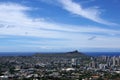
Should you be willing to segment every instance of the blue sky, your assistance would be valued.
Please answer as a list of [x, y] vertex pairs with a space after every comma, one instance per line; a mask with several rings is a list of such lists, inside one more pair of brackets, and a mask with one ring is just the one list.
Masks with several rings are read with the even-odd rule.
[[98, 51], [96, 52], [105, 51], [120, 51], [120, 9], [120, 0], [68, 0], [0, 0], [0, 52], [35, 52], [48, 52], [69, 51], [76, 50], [76, 49], [80, 51]]

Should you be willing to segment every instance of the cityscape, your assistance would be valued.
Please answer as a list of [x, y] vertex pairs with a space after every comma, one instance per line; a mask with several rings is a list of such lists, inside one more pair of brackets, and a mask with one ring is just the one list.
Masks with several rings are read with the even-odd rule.
[[120, 0], [0, 0], [0, 80], [120, 80]]
[[63, 53], [53, 53], [47, 54], [37, 53], [31, 56], [6, 56], [0, 57], [0, 80], [120, 80], [120, 56], [99, 56], [95, 57], [91, 56], [88, 56], [76, 50], [75, 51]]

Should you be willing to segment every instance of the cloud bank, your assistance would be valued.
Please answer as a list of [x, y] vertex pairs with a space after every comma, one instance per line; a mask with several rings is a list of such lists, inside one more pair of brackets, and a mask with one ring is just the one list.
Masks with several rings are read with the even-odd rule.
[[111, 22], [105, 20], [100, 17], [101, 11], [97, 8], [93, 7], [83, 8], [83, 6], [82, 5], [75, 2], [73, 1], [75, 0], [58, 0], [62, 5], [63, 9], [64, 9], [70, 12], [70, 13], [74, 13], [73, 14], [81, 16], [85, 18], [93, 21], [98, 23], [108, 25], [113, 25], [111, 26], [115, 25], [114, 26], [116, 25], [117, 27], [118, 24]]
[[[73, 25], [57, 23], [52, 23], [42, 18], [37, 18], [37, 19], [29, 17], [28, 13], [26, 12], [35, 8], [33, 8], [22, 5], [14, 3], [0, 3], [0, 33], [1, 39], [5, 37], [3, 36], [17, 36], [32, 37], [42, 38], [46, 38], [49, 40], [45, 41], [44, 42], [36, 41], [29, 40], [25, 42], [31, 44], [34, 43], [35, 46], [41, 48], [64, 48], [68, 47], [77, 48], [83, 47], [87, 48], [91, 47], [110, 48], [114, 47], [115, 48], [119, 48], [120, 46], [118, 43], [120, 40], [119, 36], [115, 37], [107, 37], [105, 36], [111, 35], [118, 35], [120, 34], [119, 30], [115, 30], [102, 28], [96, 27], [77, 25]], [[83, 11], [82, 15], [93, 20], [96, 20], [96, 22], [100, 20], [96, 19], [98, 12], [93, 10], [93, 15], [90, 11], [92, 17], [89, 17], [86, 12], [89, 12], [89, 9], [88, 9], [84, 11], [81, 7], [81, 11]], [[80, 6], [70, 0], [69, 1], [69, 2], [65, 4], [66, 6], [67, 4], [66, 9], [71, 6], [68, 4], [74, 5], [73, 7], [73, 9], [74, 7], [76, 12], [78, 8], [78, 13]], [[55, 41], [50, 40], [51, 38], [54, 39], [59, 39]], [[20, 42], [24, 42], [18, 39], [17, 41]], [[93, 39], [94, 37], [91, 36], [96, 36], [95, 39]], [[27, 44], [26, 44], [26, 46], [31, 46]], [[44, 45], [40, 45], [43, 43], [44, 43]], [[87, 39], [92, 38], [89, 40]], [[25, 45], [24, 43], [23, 47]], [[64, 2], [63, 0], [61, 1]], [[69, 0], [64, 0], [67, 1]], [[0, 46], [2, 46], [1, 44]], [[62, 39], [64, 40], [61, 40]]]

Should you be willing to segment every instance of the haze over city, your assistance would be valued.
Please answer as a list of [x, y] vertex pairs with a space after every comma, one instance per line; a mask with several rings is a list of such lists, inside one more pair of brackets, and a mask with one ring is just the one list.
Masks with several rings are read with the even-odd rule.
[[120, 0], [67, 0], [0, 0], [0, 51], [3, 52], [32, 52], [36, 51], [47, 52], [51, 51], [55, 52], [62, 51], [70, 51], [74, 50], [85, 51], [116, 51], [120, 51], [120, 14], [120, 4]]

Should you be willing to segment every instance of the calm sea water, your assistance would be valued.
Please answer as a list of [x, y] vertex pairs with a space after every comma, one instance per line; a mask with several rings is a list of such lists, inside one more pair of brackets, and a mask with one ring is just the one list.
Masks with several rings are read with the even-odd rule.
[[[37, 52], [0, 52], [0, 56], [31, 56]], [[110, 56], [120, 56], [120, 52], [82, 52], [85, 54], [91, 56], [103, 56], [101, 55]], [[44, 54], [49, 54], [48, 52], [46, 53], [44, 51]], [[43, 53], [43, 52], [42, 51], [42, 53]], [[50, 53], [51, 53], [51, 52], [50, 51]]]
[[0, 56], [30, 56], [36, 53], [34, 52], [0, 52]]
[[104, 56], [102, 55], [107, 56], [120, 56], [120, 52], [86, 52], [85, 54], [89, 55], [90, 56]]

